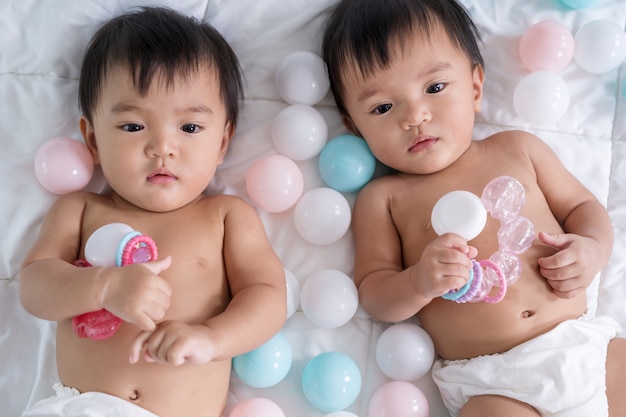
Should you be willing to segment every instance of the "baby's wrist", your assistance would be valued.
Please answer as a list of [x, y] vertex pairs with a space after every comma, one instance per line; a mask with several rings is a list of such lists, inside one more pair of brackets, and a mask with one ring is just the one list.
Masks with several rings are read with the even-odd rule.
[[110, 297], [114, 287], [115, 287], [115, 281], [119, 280], [117, 276], [120, 268], [109, 267], [111, 268], [103, 267], [92, 267], [96, 273], [93, 287], [94, 293], [94, 297], [98, 305], [98, 309], [105, 308], [111, 303]]

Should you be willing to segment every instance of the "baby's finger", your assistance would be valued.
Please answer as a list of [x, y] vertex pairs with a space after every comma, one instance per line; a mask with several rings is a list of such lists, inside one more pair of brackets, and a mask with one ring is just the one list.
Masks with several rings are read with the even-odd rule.
[[579, 269], [571, 265], [571, 267], [555, 270], [541, 270], [540, 272], [549, 283], [552, 288], [562, 291], [568, 291], [575, 288], [585, 286], [581, 282]]
[[465, 239], [459, 235], [452, 233], [446, 233], [438, 238], [438, 240], [442, 246], [451, 249], [456, 249], [462, 253], [467, 254], [469, 250], [469, 246], [466, 239]]
[[562, 250], [552, 255], [547, 257], [543, 257], [538, 259], [538, 263], [541, 268], [548, 270], [557, 270], [566, 268], [576, 263], [577, 259], [576, 254], [572, 251], [566, 250]]
[[564, 256], [556, 256], [561, 254], [556, 254], [551, 257], [541, 258], [538, 261], [540, 272], [544, 278], [554, 280], [567, 280], [575, 277], [580, 273], [574, 261], [570, 262], [571, 261]]
[[144, 312], [147, 317], [153, 322], [159, 322], [163, 320], [169, 307], [171, 302], [170, 297], [162, 293], [158, 293], [153, 296], [152, 302], [145, 306]]
[[570, 284], [565, 281], [553, 281], [549, 280], [548, 282], [551, 287], [552, 288], [554, 293], [560, 296], [562, 295], [570, 292], [577, 289], [577, 286], [574, 286]]
[[138, 313], [136, 317], [125, 320], [130, 323], [135, 325], [143, 331], [150, 332], [154, 330], [156, 326], [155, 321], [151, 317], [146, 314], [142, 312], [143, 313]]
[[153, 332], [148, 331], [144, 331], [139, 333], [132, 343], [130, 348], [130, 352], [129, 359], [130, 363], [137, 363], [140, 357], [142, 351], [146, 343], [150, 338]]
[[584, 290], [585, 286], [581, 282], [581, 280], [574, 278], [569, 279], [561, 280], [547, 280], [553, 291], [558, 297], [568, 299], [574, 297]]
[[584, 288], [576, 288], [568, 291], [564, 291], [554, 290], [553, 288], [553, 292], [560, 298], [566, 299], [570, 299], [575, 297], [585, 290]]
[[554, 233], [540, 232], [538, 235], [540, 241], [545, 244], [560, 249], [566, 248], [571, 244], [572, 240], [572, 235], [564, 233]]
[[168, 361], [167, 354], [169, 347], [170, 342], [168, 342], [168, 332], [164, 331], [162, 326], [159, 331], [155, 332], [145, 346], [146, 353], [150, 358], [152, 362], [166, 363]]
[[451, 291], [456, 291], [463, 287], [467, 282], [467, 281], [468, 280], [458, 276], [451, 276], [445, 278], [445, 287], [444, 285], [445, 290], [443, 291], [441, 295], [445, 294]]
[[168, 256], [162, 259], [145, 263], [143, 265], [152, 271], [155, 275], [159, 275], [162, 272], [166, 270], [171, 266], [172, 260], [171, 256]]
[[478, 254], [478, 250], [474, 247], [472, 246], [468, 246], [468, 250], [466, 254], [468, 258], [475, 258]]

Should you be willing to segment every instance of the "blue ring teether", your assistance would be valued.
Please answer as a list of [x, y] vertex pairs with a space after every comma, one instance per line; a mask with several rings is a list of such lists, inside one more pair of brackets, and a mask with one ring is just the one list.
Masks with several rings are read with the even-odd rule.
[[443, 299], [455, 301], [461, 297], [469, 290], [474, 279], [474, 272], [473, 267], [470, 271], [470, 276], [468, 280], [464, 286], [457, 290], [450, 291], [442, 296]]
[[116, 265], [118, 266], [122, 266], [122, 261], [123, 253], [125, 249], [126, 246], [131, 239], [137, 236], [141, 235], [141, 233], [137, 231], [133, 231], [128, 233], [121, 239], [121, 240], [117, 250], [116, 261]]

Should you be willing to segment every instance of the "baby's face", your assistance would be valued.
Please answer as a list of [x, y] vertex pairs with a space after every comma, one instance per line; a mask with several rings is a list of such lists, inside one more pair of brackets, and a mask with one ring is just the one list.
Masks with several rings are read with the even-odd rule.
[[402, 172], [414, 174], [427, 174], [437, 172], [447, 167], [459, 158], [471, 144], [475, 113], [480, 110], [483, 74], [480, 67], [473, 68], [467, 56], [452, 44], [444, 29], [437, 25], [427, 38], [419, 33], [403, 41], [403, 45], [393, 49], [391, 66], [366, 77], [360, 76], [357, 71], [348, 71], [344, 86], [344, 101], [355, 133], [364, 138], [377, 158], [386, 165]]
[[81, 121], [86, 141], [112, 189], [130, 203], [143, 209], [156, 212], [166, 212], [182, 207], [195, 200], [209, 184], [218, 166], [223, 160], [231, 135], [230, 125], [226, 121], [226, 110], [220, 95], [220, 86], [214, 71], [201, 69], [186, 79], [178, 78], [169, 86], [156, 74], [146, 95], [141, 95], [133, 85], [129, 72], [126, 68], [117, 68], [109, 71], [102, 87], [99, 103], [93, 115], [93, 126]]

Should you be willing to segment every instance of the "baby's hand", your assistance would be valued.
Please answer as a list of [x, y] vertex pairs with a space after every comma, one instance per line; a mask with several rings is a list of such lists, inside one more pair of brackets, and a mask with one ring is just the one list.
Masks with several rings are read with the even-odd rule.
[[468, 281], [472, 267], [471, 259], [477, 255], [477, 250], [473, 247], [468, 245], [466, 240], [459, 235], [448, 233], [437, 238], [425, 247], [417, 267], [417, 277], [414, 281], [415, 289], [426, 298], [433, 298], [438, 297], [452, 290], [460, 288]]
[[170, 304], [171, 288], [168, 282], [159, 276], [161, 272], [169, 268], [171, 264], [171, 256], [160, 260], [114, 268], [117, 274], [107, 285], [103, 303], [105, 308], [123, 320], [133, 324], [146, 331], [155, 329], [157, 322], [163, 319]]
[[540, 232], [539, 239], [545, 244], [560, 249], [555, 254], [538, 259], [539, 270], [553, 290], [556, 295], [562, 298], [572, 298], [583, 292], [592, 281], [595, 275], [602, 267], [603, 259], [599, 243], [593, 239], [575, 234], [555, 234]]
[[206, 364], [214, 358], [215, 351], [210, 329], [201, 324], [191, 325], [176, 321], [167, 321], [159, 324], [154, 331], [142, 332], [136, 337], [131, 346], [129, 359], [131, 363], [137, 363], [143, 351], [145, 361], [179, 366], [186, 363], [197, 364]]

